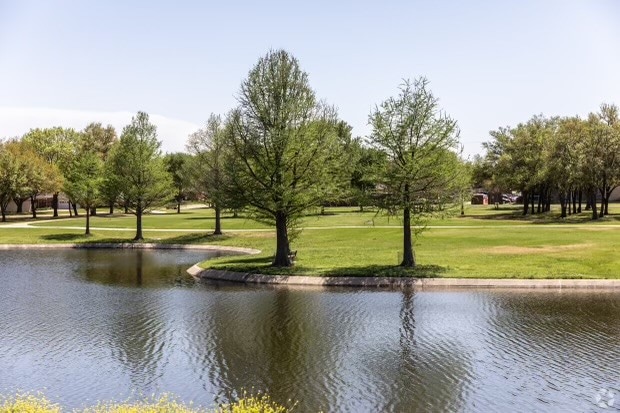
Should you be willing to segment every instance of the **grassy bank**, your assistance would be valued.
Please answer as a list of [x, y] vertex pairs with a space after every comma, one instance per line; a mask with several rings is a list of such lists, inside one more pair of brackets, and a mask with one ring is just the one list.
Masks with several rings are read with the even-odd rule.
[[[377, 216], [375, 212], [361, 212], [348, 208], [328, 210], [328, 215], [310, 215], [302, 221], [303, 230], [292, 246], [298, 251], [296, 266], [290, 270], [274, 269], [269, 266], [275, 247], [275, 234], [269, 228], [243, 217], [227, 216], [223, 224], [225, 235], [216, 237], [211, 235], [213, 217], [210, 209], [197, 209], [178, 214], [173, 213], [149, 215], [145, 224], [146, 242], [210, 244], [256, 248], [263, 251], [260, 255], [228, 257], [201, 263], [204, 267], [275, 274], [358, 276], [372, 275], [489, 278], [620, 278], [620, 207], [614, 204], [611, 216], [597, 223], [589, 222], [587, 212], [561, 221], [556, 213], [523, 218], [517, 206], [496, 210], [491, 207], [469, 207], [465, 218], [456, 216], [429, 221], [430, 228], [418, 239], [415, 249], [419, 265], [415, 270], [405, 270], [397, 267], [401, 251], [401, 229], [398, 219]], [[134, 217], [118, 215], [113, 217], [101, 216], [93, 219], [94, 236], [84, 238], [79, 228], [84, 219], [63, 219], [36, 222], [37, 228], [12, 228], [0, 226], [0, 243], [125, 242], [133, 237]]]

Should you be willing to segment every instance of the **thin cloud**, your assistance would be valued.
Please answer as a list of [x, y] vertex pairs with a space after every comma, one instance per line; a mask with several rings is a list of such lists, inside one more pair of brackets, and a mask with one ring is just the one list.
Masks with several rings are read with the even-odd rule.
[[[80, 130], [92, 122], [100, 122], [105, 125], [112, 124], [119, 135], [135, 114], [126, 111], [114, 112], [76, 110], [65, 109], [33, 108], [0, 107], [0, 138], [8, 138], [21, 136], [33, 128], [42, 128], [60, 126]], [[185, 150], [185, 145], [188, 135], [197, 130], [199, 126], [191, 122], [170, 118], [155, 114], [150, 114], [150, 120], [157, 126], [158, 138], [162, 143], [162, 151], [167, 152], [179, 152]]]

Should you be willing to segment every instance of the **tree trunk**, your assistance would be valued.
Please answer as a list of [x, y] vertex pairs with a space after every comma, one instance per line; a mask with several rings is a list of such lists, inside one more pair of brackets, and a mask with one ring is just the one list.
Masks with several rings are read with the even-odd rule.
[[411, 227], [411, 212], [409, 207], [405, 207], [403, 213], [403, 259], [400, 265], [403, 267], [413, 268], [416, 264], [415, 262], [415, 258], [413, 254], [412, 240]]
[[598, 218], [598, 211], [596, 203], [596, 191], [594, 190], [590, 190], [589, 193], [590, 202], [590, 206], [592, 211], [592, 220], [597, 220]]
[[5, 205], [0, 205], [1, 222], [6, 222], [6, 210], [4, 206]]
[[582, 199], [583, 193], [581, 189], [578, 192], [578, 204], [577, 213], [581, 213], [582, 211]]
[[609, 213], [608, 209], [609, 199], [609, 194], [605, 199], [605, 204], [604, 215], [608, 215]]
[[92, 208], [86, 207], [86, 224], [85, 235], [90, 235], [90, 221], [91, 209]]
[[109, 215], [113, 215], [114, 211], [114, 204], [112, 201], [109, 205]]
[[177, 214], [180, 214], [181, 212], [181, 201], [177, 201]]
[[97, 209], [96, 207], [92, 207], [91, 209], [90, 207], [90, 215], [92, 216], [96, 216], [97, 214]]
[[276, 250], [276, 254], [272, 265], [276, 267], [290, 267], [292, 264], [289, 254], [290, 254], [287, 227], [287, 215], [282, 212], [277, 212], [275, 217], [276, 219], [276, 233], [277, 239]]
[[530, 196], [531, 200], [531, 213], [532, 215], [535, 214], [535, 201], [534, 194], [533, 192]]
[[604, 199], [605, 208], [604, 209], [604, 215], [608, 215], [609, 213], [608, 204], [609, 206], [609, 200], [611, 195], [613, 191], [616, 187], [607, 187], [606, 189], [606, 193]]
[[604, 186], [601, 190], [599, 187], [599, 191], [601, 195], [601, 203], [599, 215], [600, 218], [603, 218], [605, 209], [604, 207], [605, 203], [605, 188]]
[[70, 203], [74, 212], [75, 216], [78, 217], [79, 215], [77, 208], [77, 204], [73, 202], [70, 201]]
[[23, 213], [23, 203], [29, 198], [18, 198], [13, 200], [15, 201], [17, 208], [16, 213], [19, 214]]
[[575, 214], [577, 213], [577, 195], [576, 191], [573, 191], [572, 194], [572, 213]]
[[321, 209], [320, 213], [321, 215], [325, 215], [325, 206], [323, 205], [321, 205]]
[[37, 218], [36, 211], [36, 196], [32, 196], [30, 197], [31, 203], [31, 208], [32, 218], [35, 219]]
[[522, 192], [523, 206], [523, 214], [525, 217], [528, 213], [529, 203], [528, 193], [525, 191]]
[[[566, 218], [567, 216], [567, 202], [566, 197], [564, 193], [560, 193], [559, 195], [561, 207], [561, 218]], [[570, 210], [570, 202], [568, 205]]]
[[134, 241], [143, 241], [142, 224], [142, 216], [143, 210], [142, 212], [141, 202], [138, 202], [136, 208], [136, 235], [134, 239]]
[[53, 213], [53, 217], [58, 217], [59, 195], [59, 193], [57, 192], [53, 194], [52, 203]]
[[221, 227], [221, 209], [216, 203], [215, 210], [215, 226], [214, 235], [220, 235], [222, 234]]

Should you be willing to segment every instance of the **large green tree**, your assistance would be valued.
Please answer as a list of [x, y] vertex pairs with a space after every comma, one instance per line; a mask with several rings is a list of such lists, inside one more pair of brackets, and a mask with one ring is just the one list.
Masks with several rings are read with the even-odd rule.
[[[33, 129], [23, 136], [23, 142], [31, 148], [37, 154], [50, 164], [58, 167], [60, 171], [65, 172], [71, 161], [78, 151], [80, 134], [73, 129], [60, 127], [53, 127], [42, 129]], [[58, 216], [58, 201], [60, 185], [54, 188], [49, 188], [53, 195], [53, 200], [52, 205], [54, 218]]]
[[164, 203], [172, 194], [172, 179], [166, 168], [160, 149], [161, 144], [157, 137], [156, 125], [150, 123], [148, 114], [139, 111], [128, 126], [124, 128], [119, 141], [112, 154], [111, 163], [116, 187], [121, 188], [120, 202], [130, 210], [136, 217], [136, 235], [134, 240], [139, 241], [143, 240], [142, 219], [144, 213], [154, 206]]
[[86, 219], [85, 234], [90, 236], [90, 223], [91, 209], [100, 201], [100, 190], [103, 179], [102, 175], [103, 167], [103, 162], [95, 152], [87, 151], [80, 156], [74, 159], [65, 180], [64, 190], [67, 195], [77, 203], [79, 203], [86, 211]]
[[211, 114], [204, 127], [193, 133], [188, 137], [187, 148], [194, 155], [193, 180], [197, 191], [202, 192], [213, 206], [215, 211], [215, 224], [214, 235], [222, 235], [221, 220], [221, 215], [223, 208], [230, 204], [230, 184], [225, 166], [227, 154], [226, 135], [228, 126], [219, 115]]
[[24, 159], [16, 154], [15, 147], [18, 143], [13, 141], [4, 143], [0, 141], [0, 210], [2, 222], [6, 222], [6, 211], [9, 203], [17, 194], [26, 190], [27, 183], [25, 173], [26, 165]]
[[[78, 150], [78, 154], [89, 153], [95, 153], [105, 165], [112, 152], [113, 147], [118, 143], [117, 134], [115, 128], [111, 125], [104, 126], [98, 122], [92, 122], [83, 129], [80, 135]], [[118, 194], [113, 187], [106, 185], [108, 182], [104, 179], [100, 187], [100, 200], [97, 202], [105, 202], [109, 207], [111, 215], [113, 213], [114, 203]], [[92, 216], [96, 214], [96, 203], [91, 209]]]
[[384, 151], [365, 145], [361, 139], [356, 139], [351, 146], [352, 156], [352, 169], [350, 179], [352, 202], [359, 207], [361, 213], [364, 211], [364, 207], [375, 204], [373, 198], [376, 193], [376, 187], [379, 182], [386, 163], [386, 154]]
[[164, 160], [167, 170], [170, 174], [172, 176], [174, 189], [174, 198], [176, 205], [177, 213], [181, 213], [181, 204], [187, 195], [190, 185], [190, 172], [189, 167], [192, 156], [186, 153], [178, 152], [176, 153], [169, 153], [164, 156]]
[[388, 163], [383, 177], [381, 193], [383, 205], [391, 211], [402, 211], [403, 221], [403, 258], [400, 266], [413, 267], [417, 264], [413, 253], [412, 230], [412, 219], [444, 202], [444, 197], [457, 195], [455, 184], [458, 172], [459, 130], [455, 121], [440, 110], [437, 99], [428, 88], [428, 80], [422, 77], [411, 82], [406, 80], [400, 87], [398, 96], [389, 98], [375, 108], [369, 117], [369, 121], [373, 129], [369, 141], [371, 145], [387, 153]]
[[298, 60], [283, 50], [276, 50], [259, 59], [242, 84], [238, 97], [239, 105], [230, 118], [231, 126], [227, 141], [230, 155], [228, 165], [233, 193], [254, 211], [259, 219], [266, 219], [276, 225], [276, 251], [273, 266], [292, 266], [289, 230], [305, 210], [318, 204], [324, 197], [322, 192], [336, 160], [332, 156], [338, 145], [335, 110], [320, 103], [309, 84], [307, 73], [301, 69]]
[[111, 124], [104, 127], [98, 122], [92, 122], [85, 127], [81, 133], [79, 144], [80, 148], [80, 152], [94, 152], [99, 156], [101, 160], [105, 162], [111, 154], [111, 150], [118, 140], [115, 128]]

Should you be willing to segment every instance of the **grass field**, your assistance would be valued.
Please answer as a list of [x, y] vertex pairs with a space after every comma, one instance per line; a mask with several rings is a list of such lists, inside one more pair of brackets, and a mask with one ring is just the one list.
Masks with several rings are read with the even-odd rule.
[[[234, 218], [227, 214], [223, 222], [224, 235], [216, 237], [209, 234], [213, 228], [213, 212], [209, 209], [191, 209], [179, 214], [173, 212], [148, 215], [144, 221], [146, 241], [169, 243], [200, 243], [257, 248], [264, 252], [256, 256], [230, 257], [204, 262], [202, 266], [265, 273], [350, 276], [378, 275], [495, 278], [620, 278], [620, 205], [613, 205], [610, 216], [598, 222], [590, 222], [588, 212], [561, 221], [557, 212], [522, 218], [518, 207], [505, 207], [498, 210], [484, 206], [469, 206], [465, 217], [453, 216], [429, 221], [427, 230], [418, 238], [415, 249], [419, 266], [414, 270], [405, 270], [397, 267], [401, 251], [402, 230], [398, 219], [349, 208], [328, 209], [327, 215], [311, 215], [301, 220], [303, 229], [291, 248], [298, 250], [296, 266], [289, 270], [273, 269], [269, 267], [275, 248], [275, 234], [269, 227], [244, 217]], [[6, 225], [0, 225], [0, 243], [117, 242], [131, 240], [136, 222], [133, 216], [116, 215], [112, 217], [101, 215], [92, 219], [93, 237], [83, 237], [81, 228], [84, 224], [84, 217], [29, 221], [29, 228], [16, 228], [10, 224], [23, 221], [14, 217]]]

